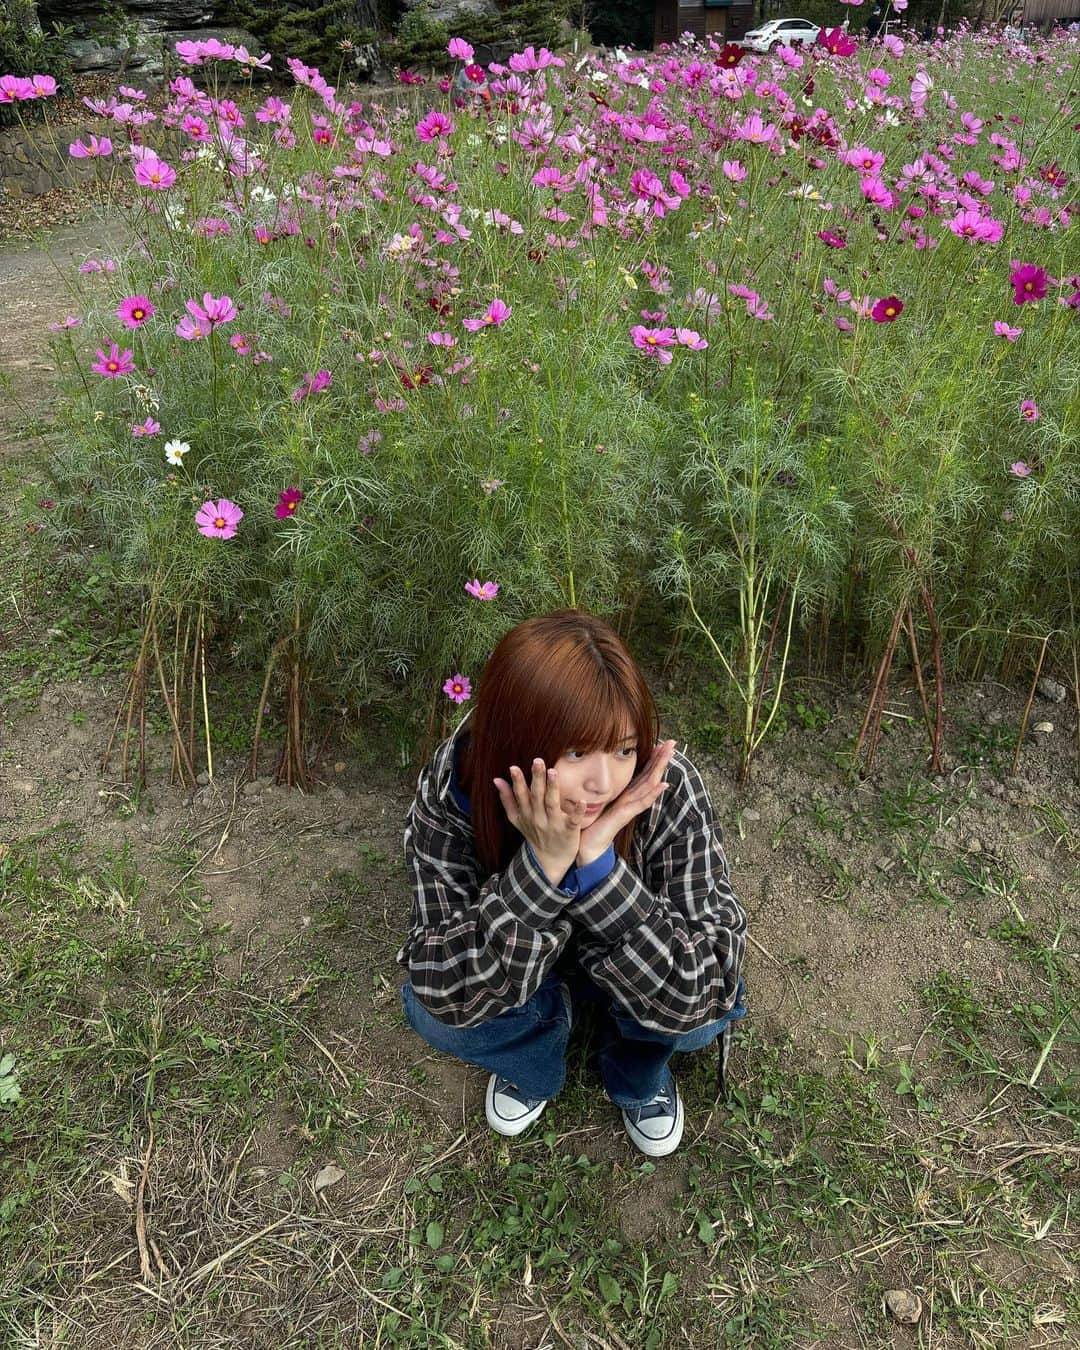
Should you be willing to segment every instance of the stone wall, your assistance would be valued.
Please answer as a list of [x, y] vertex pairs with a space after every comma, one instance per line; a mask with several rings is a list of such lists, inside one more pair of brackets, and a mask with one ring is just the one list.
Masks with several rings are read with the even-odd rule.
[[70, 188], [108, 174], [115, 163], [113, 158], [80, 160], [70, 158], [67, 147], [81, 137], [86, 144], [90, 134], [100, 134], [102, 127], [95, 121], [93, 125], [76, 123], [58, 127], [41, 126], [0, 128], [0, 187], [9, 195], [19, 197], [35, 196], [57, 188]]

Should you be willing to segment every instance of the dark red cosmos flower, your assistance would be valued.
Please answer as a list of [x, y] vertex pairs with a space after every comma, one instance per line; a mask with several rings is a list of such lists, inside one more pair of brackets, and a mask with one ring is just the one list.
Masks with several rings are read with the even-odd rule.
[[610, 106], [606, 99], [600, 94], [594, 91], [590, 90], [587, 92], [589, 97], [597, 104], [606, 108], [609, 108]]
[[539, 263], [548, 257], [548, 251], [534, 248], [529, 250], [527, 256], [529, 260], [534, 263]]
[[275, 507], [275, 517], [280, 520], [287, 519], [294, 515], [298, 506], [304, 495], [300, 488], [288, 488], [279, 494], [278, 502]]
[[1051, 164], [1042, 166], [1038, 171], [1038, 175], [1042, 180], [1055, 187], [1062, 187], [1067, 184], [1068, 178], [1059, 168], [1058, 162], [1054, 160]]
[[433, 367], [429, 365], [416, 368], [410, 372], [407, 368], [398, 371], [398, 377], [403, 387], [410, 389], [418, 388], [430, 383], [433, 372]]
[[834, 248], [842, 248], [846, 247], [846, 240], [842, 234], [826, 229], [817, 232], [817, 237], [828, 246]]
[[727, 43], [721, 50], [715, 61], [716, 65], [725, 68], [732, 68], [738, 66], [746, 53], [746, 49], [735, 43]]
[[467, 79], [471, 82], [477, 84], [483, 84], [486, 80], [486, 76], [482, 67], [477, 64], [470, 64], [465, 67], [464, 73]]

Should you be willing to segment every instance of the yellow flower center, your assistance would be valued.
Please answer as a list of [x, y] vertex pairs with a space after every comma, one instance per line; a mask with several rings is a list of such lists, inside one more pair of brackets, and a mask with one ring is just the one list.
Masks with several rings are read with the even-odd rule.
[[216, 518], [214, 523], [216, 528], [223, 529], [226, 523], [223, 517]]

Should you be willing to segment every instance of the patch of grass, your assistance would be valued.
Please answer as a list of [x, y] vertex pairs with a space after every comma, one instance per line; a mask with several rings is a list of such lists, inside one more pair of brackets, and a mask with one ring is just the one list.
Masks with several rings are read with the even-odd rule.
[[[890, 1332], [879, 1302], [897, 1269], [933, 1306], [937, 1332], [1009, 1350], [1029, 1350], [1080, 1330], [1080, 1304], [1047, 1252], [1066, 1253], [1076, 1172], [1075, 1025], [1053, 1022], [1076, 998], [1076, 973], [1064, 931], [1047, 938], [1010, 916], [996, 935], [1043, 983], [1037, 1000], [985, 989], [944, 969], [926, 986], [927, 1031], [908, 1058], [893, 1062], [872, 1030], [814, 1068], [794, 1045], [767, 1039], [752, 1022], [738, 1027], [729, 1102], [715, 1102], [713, 1052], [676, 1059], [689, 1124], [681, 1153], [655, 1163], [633, 1152], [584, 1052], [573, 1057], [567, 1087], [533, 1131], [513, 1142], [489, 1134], [480, 1117], [436, 1119], [426, 1101], [440, 1078], [381, 1069], [374, 1042], [403, 1034], [395, 999], [371, 1015], [359, 1040], [336, 1037], [329, 1011], [348, 988], [326, 933], [366, 880], [363, 871], [332, 873], [328, 906], [292, 959], [238, 982], [222, 976], [219, 943], [189, 872], [197, 853], [175, 844], [158, 854], [152, 882], [129, 851], [90, 850], [72, 829], [9, 844], [0, 855], [0, 1334], [21, 1344], [58, 1309], [100, 1334], [117, 1325], [178, 1339], [193, 1350], [242, 1339], [311, 1347], [364, 1344], [469, 1350], [552, 1334], [566, 1343], [646, 1347], [719, 1344], [799, 1350], [810, 1344], [884, 1343]], [[1015, 1116], [1002, 1138], [948, 1107], [952, 1083], [986, 1084], [988, 1117], [1000, 1121], [1002, 1086]], [[1025, 1254], [1031, 1276], [1016, 1290], [973, 1265], [970, 1254], [994, 1245]], [[136, 1196], [145, 1168], [146, 1259], [170, 1306], [148, 1305], [137, 1287]], [[938, 1042], [946, 1052], [934, 1078], [918, 1048]], [[316, 1179], [330, 1159], [342, 1175], [320, 1192]], [[89, 1277], [96, 1287], [93, 1307], [79, 1300]], [[1020, 1079], [1043, 1057], [1034, 1088]]]

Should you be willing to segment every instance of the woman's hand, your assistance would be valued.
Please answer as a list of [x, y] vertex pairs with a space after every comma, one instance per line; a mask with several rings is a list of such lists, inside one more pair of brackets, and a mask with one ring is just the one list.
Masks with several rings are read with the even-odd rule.
[[570, 814], [562, 805], [556, 769], [546, 769], [543, 760], [535, 759], [532, 764], [531, 786], [527, 785], [521, 769], [515, 765], [510, 768], [511, 783], [499, 778], [493, 780], [508, 818], [530, 844], [538, 862], [551, 884], [556, 885], [574, 864], [580, 845], [582, 826], [586, 818], [583, 805]]
[[594, 821], [581, 831], [579, 847], [575, 860], [577, 866], [584, 866], [600, 857], [614, 841], [620, 830], [638, 815], [648, 810], [656, 801], [669, 784], [662, 778], [675, 750], [675, 740], [669, 740], [656, 747], [646, 767]]

